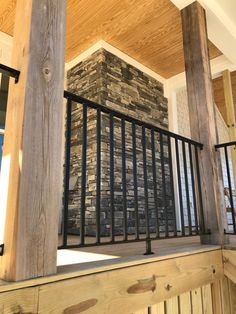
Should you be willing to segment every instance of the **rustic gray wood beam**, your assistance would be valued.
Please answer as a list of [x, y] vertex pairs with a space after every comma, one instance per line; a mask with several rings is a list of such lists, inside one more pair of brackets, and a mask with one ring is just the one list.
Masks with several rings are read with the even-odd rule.
[[208, 47], [207, 30], [205, 12], [203, 8], [197, 1], [181, 10], [183, 37], [185, 62], [185, 66], [190, 117], [191, 134], [193, 139], [201, 142], [205, 146], [200, 153], [200, 168], [203, 198], [205, 226], [212, 233], [201, 237], [202, 243], [221, 244], [225, 242], [224, 229], [224, 202], [223, 189], [222, 172], [220, 168], [219, 153], [216, 152], [214, 146], [218, 141], [218, 137], [216, 125], [215, 105], [214, 102], [212, 84]]
[[13, 48], [12, 67], [20, 71], [19, 81], [16, 85], [13, 79], [10, 86], [7, 112], [5, 138], [3, 157], [3, 173], [2, 182], [4, 189], [1, 190], [1, 215], [1, 220], [6, 212], [6, 220], [4, 236], [4, 254], [1, 260], [0, 274], [2, 279], [15, 281], [53, 274], [56, 270], [57, 239], [58, 233], [58, 215], [61, 195], [62, 137], [60, 136], [63, 124], [63, 102], [65, 30], [66, 0], [17, 0]]

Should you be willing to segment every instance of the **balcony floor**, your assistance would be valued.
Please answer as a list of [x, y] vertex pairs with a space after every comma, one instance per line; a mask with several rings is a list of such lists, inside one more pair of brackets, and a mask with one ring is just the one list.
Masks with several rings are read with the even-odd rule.
[[[91, 247], [87, 247], [75, 249], [66, 249], [58, 250], [58, 266], [84, 263], [99, 262], [107, 260], [113, 260], [115, 259], [120, 261], [125, 258], [129, 258], [144, 259], [149, 257], [165, 256], [169, 254], [175, 254], [187, 252], [202, 248], [205, 248], [200, 243], [200, 236], [193, 236], [195, 237], [177, 238], [158, 240], [152, 240], [152, 251], [154, 254], [146, 256], [144, 255], [146, 245], [145, 241], [119, 244], [104, 245]], [[78, 236], [69, 236], [68, 243], [72, 244], [76, 244], [78, 240]], [[86, 243], [90, 243], [90, 238], [86, 239]]]

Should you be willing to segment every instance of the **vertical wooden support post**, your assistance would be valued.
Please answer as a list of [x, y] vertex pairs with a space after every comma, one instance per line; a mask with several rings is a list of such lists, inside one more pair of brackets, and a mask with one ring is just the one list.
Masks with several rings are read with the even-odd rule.
[[56, 264], [58, 225], [58, 215], [61, 195], [60, 194], [62, 158], [62, 141], [61, 132], [63, 124], [63, 102], [65, 30], [66, 0], [17, 0], [14, 36], [12, 66], [21, 72], [19, 81], [16, 85], [12, 80], [10, 87], [7, 112], [3, 161], [3, 173], [1, 177], [1, 194], [1, 213], [0, 221], [6, 214], [6, 221], [4, 235], [4, 254], [1, 260], [0, 274], [2, 279], [17, 281], [51, 274], [56, 272]]
[[[222, 73], [223, 77], [224, 95], [225, 99], [225, 103], [227, 118], [227, 125], [229, 129], [229, 133], [230, 141], [236, 141], [236, 116], [234, 103], [233, 98], [232, 84], [230, 70], [226, 70]], [[236, 191], [236, 151], [235, 147], [231, 147], [231, 155], [232, 163], [234, 178], [234, 187]]]
[[200, 152], [200, 168], [202, 187], [205, 224], [206, 228], [210, 230], [211, 235], [204, 235], [201, 237], [202, 243], [221, 244], [224, 242], [224, 216], [223, 212], [224, 206], [224, 201], [222, 175], [220, 168], [219, 157], [215, 151], [214, 145], [217, 144], [218, 137], [217, 133], [216, 124], [215, 110], [208, 50], [208, 44], [205, 11], [198, 2], [194, 2], [181, 11], [183, 35], [185, 63], [185, 67], [187, 84], [188, 100], [190, 115], [191, 134], [193, 139], [199, 141], [204, 145], [204, 149]]

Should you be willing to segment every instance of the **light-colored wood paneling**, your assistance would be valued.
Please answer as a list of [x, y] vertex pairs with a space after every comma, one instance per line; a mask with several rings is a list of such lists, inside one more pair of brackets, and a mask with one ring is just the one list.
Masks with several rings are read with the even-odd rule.
[[[180, 295], [166, 300], [165, 301], [152, 306], [149, 309], [150, 309], [148, 313], [148, 309], [142, 311], [135, 312], [134, 314], [139, 314], [143, 313], [158, 314], [213, 314], [213, 309], [212, 296], [213, 292], [212, 288], [210, 284], [208, 284]], [[219, 286], [218, 289], [218, 297], [220, 303], [221, 297], [221, 291]], [[229, 307], [233, 305], [230, 304], [230, 294], [227, 289], [227, 294], [229, 301]], [[221, 314], [232, 314], [235, 312], [218, 312]], [[214, 314], [218, 314], [215, 311]]]
[[166, 305], [165, 303], [166, 312], [168, 313], [177, 314], [179, 313], [178, 306], [178, 296], [175, 296], [175, 297], [168, 299], [165, 301]]
[[[67, 27], [66, 60], [70, 61], [98, 41], [102, 39], [114, 46], [164, 77], [169, 77], [184, 71], [184, 66], [181, 23], [179, 11], [169, 0], [134, 0], [130, 1], [124, 0], [68, 0], [67, 13]], [[14, 12], [14, 4], [17, 0], [0, 0], [0, 30], [9, 34], [13, 34]], [[213, 58], [222, 54], [215, 46], [209, 42], [210, 57]]]
[[191, 313], [191, 296], [190, 292], [186, 292], [186, 293], [180, 295], [180, 299], [179, 299], [181, 311], [182, 314], [182, 312], [185, 313]]
[[214, 99], [217, 106], [225, 122], [226, 124], [227, 122], [227, 114], [225, 102], [224, 92], [224, 88], [222, 76], [219, 77], [213, 80], [213, 81]]
[[[101, 314], [99, 313], [110, 314], [120, 313], [127, 314], [191, 314], [189, 313], [195, 314], [199, 313], [204, 314], [213, 314], [212, 294], [211, 285], [209, 284], [168, 299], [162, 302], [149, 306], [147, 304], [145, 308], [133, 311], [132, 309], [135, 308], [135, 304], [130, 301], [129, 309], [122, 312], [118, 308], [115, 312], [111, 309], [99, 312], [93, 308], [95, 301], [93, 299], [82, 302], [78, 305], [75, 304], [65, 309], [63, 307], [59, 308], [56, 305], [56, 298], [54, 304], [54, 298], [52, 301], [52, 306], [49, 308], [44, 310], [43, 314], [51, 313], [60, 314], [75, 314], [82, 313]], [[39, 291], [44, 287], [42, 286], [34, 288], [22, 289], [4, 293], [0, 293], [0, 312], [4, 314], [29, 313], [40, 313], [41, 300], [39, 297]], [[232, 287], [232, 283], [227, 282], [226, 291], [225, 289], [223, 298], [227, 296], [224, 300], [225, 304], [224, 311], [219, 314], [235, 314], [235, 287]], [[207, 308], [202, 306], [203, 303], [207, 304]], [[221, 300], [221, 295], [219, 292], [218, 296]], [[203, 293], [207, 290], [207, 294]]]
[[186, 248], [186, 251], [179, 251], [173, 252], [171, 249], [168, 255], [167, 250], [161, 256], [161, 250], [159, 250], [158, 255], [156, 254], [149, 256], [140, 256], [125, 257], [117, 259], [91, 262], [87, 262], [71, 265], [57, 267], [57, 274], [49, 276], [28, 280], [17, 282], [7, 282], [3, 280], [0, 280], [0, 292], [4, 292], [12, 290], [41, 285], [48, 283], [58, 282], [58, 281], [90, 275], [108, 271], [120, 269], [134, 266], [145, 265], [156, 262], [164, 261], [170, 259], [174, 259], [180, 257], [188, 256], [193, 254], [208, 253], [213, 251], [217, 251], [221, 255], [221, 247], [204, 245], [197, 249], [196, 246], [192, 251], [191, 248]]
[[14, 25], [15, 13], [16, 4], [17, 0], [0, 0], [0, 31], [1, 31], [8, 34], [12, 36], [13, 34]]
[[236, 113], [236, 71], [232, 71], [234, 72], [231, 72], [231, 78], [232, 86], [233, 98], [235, 111]]
[[235, 314], [236, 312], [236, 284], [226, 277], [225, 277], [221, 280], [221, 284], [222, 302], [222, 313], [225, 314]]
[[79, 265], [77, 271], [72, 269], [70, 273], [65, 272], [63, 276], [59, 275], [41, 278], [15, 283], [4, 283], [9, 287], [8, 291], [0, 290], [0, 312], [8, 314], [18, 313], [71, 314], [83, 313], [92, 314], [96, 313], [113, 314], [188, 314], [192, 313], [211, 314], [234, 314], [234, 312], [221, 312], [221, 299], [226, 295], [230, 304], [228, 308], [234, 309], [235, 303], [235, 286], [228, 282], [226, 291], [222, 297], [220, 282], [223, 278], [222, 249], [217, 250], [174, 257], [170, 255], [164, 260], [151, 261], [147, 264], [127, 264], [119, 269], [110, 268], [99, 273], [80, 273]]
[[36, 286], [35, 288], [19, 289], [19, 290], [2, 293], [0, 293], [0, 313], [3, 314], [30, 313], [35, 314], [37, 313], [38, 305], [38, 289]]
[[226, 276], [236, 284], [236, 250], [234, 249], [235, 250], [225, 249], [227, 250], [223, 250], [224, 271], [225, 276]]
[[[224, 88], [223, 77], [221, 76], [213, 80], [214, 98], [214, 99], [217, 106], [226, 124], [228, 124], [227, 109], [226, 105]], [[234, 107], [234, 111], [236, 114], [236, 71], [232, 72], [231, 71], [231, 76], [232, 90]]]
[[86, 307], [88, 313], [111, 313], [115, 314], [126, 313], [130, 313], [131, 305], [134, 312], [145, 308], [147, 304], [151, 306], [157, 303], [222, 278], [222, 261], [221, 250], [211, 252], [176, 258], [149, 264], [145, 265], [135, 266], [88, 276], [66, 280], [42, 286], [39, 293], [39, 313], [62, 313], [66, 313], [73, 309], [78, 308]]
[[212, 292], [211, 285], [207, 285], [201, 288], [202, 305], [202, 308], [203, 314], [213, 314], [212, 299]]

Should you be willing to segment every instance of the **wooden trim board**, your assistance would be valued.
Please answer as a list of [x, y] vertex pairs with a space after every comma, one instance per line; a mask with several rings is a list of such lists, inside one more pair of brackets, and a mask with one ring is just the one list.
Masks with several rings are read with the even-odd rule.
[[167, 252], [163, 255], [156, 254], [149, 256], [137, 256], [114, 259], [94, 262], [77, 264], [58, 267], [57, 274], [53, 275], [24, 281], [16, 282], [9, 282], [0, 280], [0, 293], [2, 292], [14, 290], [29, 287], [39, 286], [40, 285], [57, 282], [62, 280], [71, 279], [83, 276], [91, 275], [109, 271], [113, 271], [125, 268], [129, 268], [133, 266], [138, 266], [147, 265], [151, 263], [164, 262], [169, 260], [173, 260], [179, 258], [212, 252], [221, 252], [221, 246], [199, 245], [198, 247], [194, 246], [193, 248], [187, 246], [184, 252]]
[[236, 284], [236, 249], [232, 250], [233, 249], [225, 249], [221, 252], [223, 252], [223, 257], [224, 273], [226, 277], [227, 277]]

